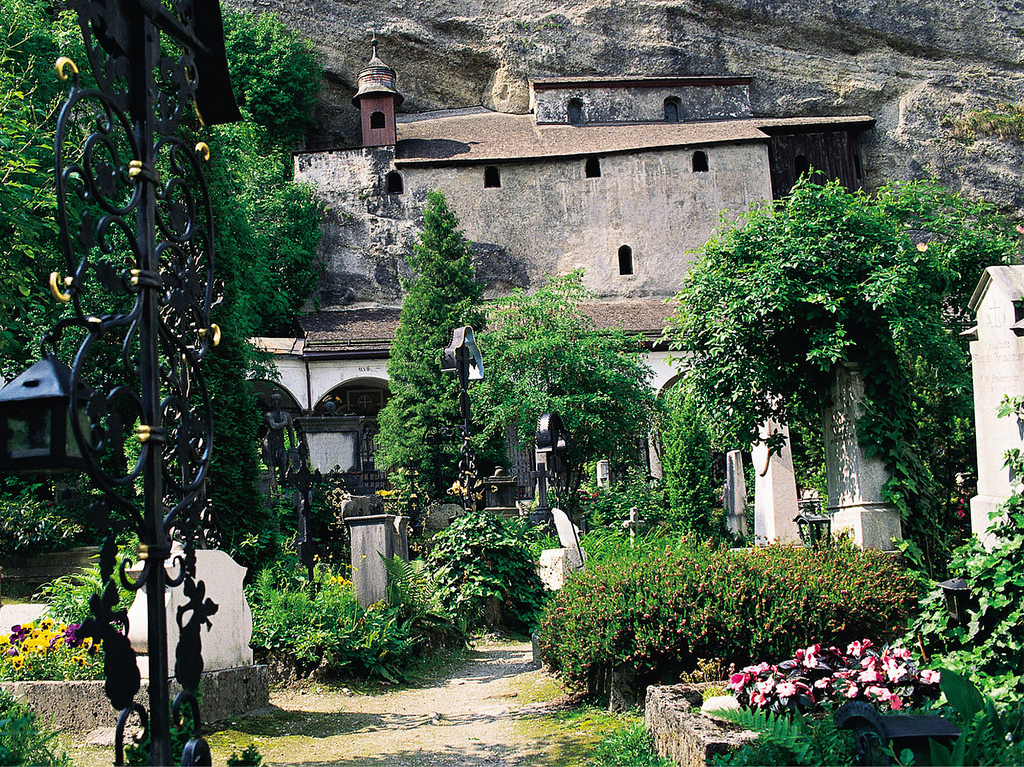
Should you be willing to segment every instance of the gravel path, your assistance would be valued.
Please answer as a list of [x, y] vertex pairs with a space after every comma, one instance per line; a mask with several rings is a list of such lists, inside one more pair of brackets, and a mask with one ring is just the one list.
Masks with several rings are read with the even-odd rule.
[[551, 714], [566, 705], [560, 685], [549, 675], [533, 666], [529, 644], [490, 643], [481, 645], [451, 668], [448, 675], [421, 686], [374, 694], [354, 694], [335, 687], [291, 688], [272, 694], [273, 713], [243, 719], [209, 737], [216, 761], [254, 741], [267, 762], [274, 765], [344, 765], [348, 767], [445, 767], [457, 765], [488, 765], [499, 767], [581, 764], [580, 747], [588, 751], [596, 733], [566, 731]]

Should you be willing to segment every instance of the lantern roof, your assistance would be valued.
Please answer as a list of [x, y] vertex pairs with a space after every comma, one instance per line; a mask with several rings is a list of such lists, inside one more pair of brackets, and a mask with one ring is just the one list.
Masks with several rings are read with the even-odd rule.
[[70, 397], [70, 388], [71, 370], [67, 365], [52, 355], [47, 355], [5, 385], [0, 391], [0, 404], [47, 398]]

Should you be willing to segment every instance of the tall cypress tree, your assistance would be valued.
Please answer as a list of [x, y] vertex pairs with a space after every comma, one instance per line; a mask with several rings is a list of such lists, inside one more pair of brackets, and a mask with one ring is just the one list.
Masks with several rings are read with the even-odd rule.
[[471, 259], [472, 251], [442, 193], [434, 190], [428, 197], [420, 240], [406, 260], [416, 276], [402, 284], [405, 292], [399, 323], [387, 367], [391, 398], [379, 415], [381, 450], [377, 459], [387, 470], [412, 469], [417, 473], [417, 486], [432, 498], [439, 499], [455, 478], [459, 443], [457, 436], [444, 433], [458, 422], [457, 380], [440, 372], [441, 350], [450, 343], [453, 330], [466, 324], [479, 330], [485, 320], [481, 306], [482, 286], [475, 282]]

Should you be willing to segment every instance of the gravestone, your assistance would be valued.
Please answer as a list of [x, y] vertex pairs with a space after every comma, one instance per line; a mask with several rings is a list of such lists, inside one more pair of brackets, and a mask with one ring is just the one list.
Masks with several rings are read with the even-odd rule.
[[1021, 322], [1024, 314], [1024, 266], [998, 266], [986, 268], [968, 306], [976, 313], [977, 326], [969, 332], [972, 362], [978, 470], [977, 494], [970, 501], [972, 531], [989, 547], [994, 542], [985, 534], [991, 523], [990, 516], [1012, 493], [1012, 478], [1004, 463], [1006, 450], [1024, 447], [1021, 430], [1014, 417], [998, 417], [999, 406], [1005, 396], [1024, 396], [1024, 327]]
[[549, 590], [559, 590], [564, 584], [565, 578], [568, 573], [582, 568], [586, 560], [586, 555], [579, 545], [579, 531], [562, 509], [552, 508], [551, 513], [562, 548], [544, 550], [541, 554], [538, 573], [545, 587]]
[[[196, 567], [195, 580], [205, 583], [206, 595], [217, 604], [217, 612], [210, 618], [211, 628], [201, 632], [204, 672], [244, 667], [253, 665], [253, 654], [249, 644], [252, 633], [252, 615], [243, 591], [243, 584], [246, 568], [236, 563], [226, 552], [218, 550], [196, 550]], [[137, 594], [128, 612], [129, 626], [128, 638], [136, 652], [145, 655], [148, 651], [147, 594], [144, 586]], [[167, 614], [167, 647], [174, 648], [178, 643], [179, 633], [176, 610], [187, 602], [181, 586], [165, 590], [164, 600]], [[176, 577], [178, 568], [174, 564], [174, 554], [181, 551], [180, 544], [175, 544], [171, 558], [164, 564], [169, 577]], [[144, 562], [139, 562], [127, 570], [135, 579], [140, 575]], [[148, 658], [139, 657], [140, 670], [148, 679]]]
[[492, 476], [484, 479], [483, 484], [485, 495], [485, 508], [490, 511], [503, 517], [510, 518], [519, 516], [519, 510], [516, 501], [519, 483], [517, 477], [506, 474], [503, 468], [498, 467]]
[[876, 455], [868, 455], [858, 439], [857, 424], [863, 412], [861, 407], [864, 397], [864, 384], [856, 365], [844, 362], [838, 366], [830, 405], [824, 411], [824, 446], [828, 492], [827, 510], [832, 516], [832, 533], [849, 530], [855, 543], [861, 547], [890, 551], [895, 549], [893, 541], [902, 539], [899, 511], [883, 501], [883, 487], [890, 477], [884, 458]]
[[768, 447], [761, 441], [751, 447], [752, 463], [755, 470], [754, 512], [755, 522], [755, 536], [761, 545], [774, 541], [785, 544], [800, 543], [799, 530], [794, 520], [799, 513], [798, 498], [793, 465], [788, 427], [769, 419], [758, 430], [763, 439], [780, 432], [785, 436], [785, 444], [780, 454], [769, 453]]
[[742, 451], [734, 450], [726, 453], [726, 475], [723, 499], [727, 526], [730, 531], [741, 538], [746, 536], [746, 516], [747, 496], [745, 478], [743, 468]]
[[397, 556], [408, 562], [409, 557], [408, 546], [408, 531], [409, 517], [386, 514], [345, 516], [345, 522], [349, 526], [351, 546], [352, 580], [358, 603], [364, 607], [387, 599], [388, 574], [383, 559]]

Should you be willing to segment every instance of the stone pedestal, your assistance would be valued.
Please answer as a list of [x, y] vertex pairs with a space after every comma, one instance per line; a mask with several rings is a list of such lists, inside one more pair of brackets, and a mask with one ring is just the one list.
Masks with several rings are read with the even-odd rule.
[[828, 512], [832, 514], [832, 531], [849, 530], [856, 545], [890, 552], [895, 549], [893, 541], [902, 539], [900, 514], [883, 500], [883, 488], [890, 476], [884, 460], [878, 456], [868, 456], [857, 438], [857, 423], [862, 414], [861, 404], [864, 398], [864, 383], [855, 365], [843, 363], [838, 366], [832, 393], [832, 403], [824, 412], [824, 446], [828, 492]]
[[346, 518], [351, 538], [352, 580], [358, 602], [365, 607], [377, 602], [387, 600], [387, 572], [382, 557], [397, 556], [408, 562], [408, 517], [384, 514]]
[[972, 361], [978, 468], [977, 495], [971, 499], [971, 530], [989, 546], [993, 543], [986, 533], [991, 523], [990, 517], [1009, 496], [1013, 488], [1013, 479], [1004, 464], [1006, 450], [1024, 448], [1021, 428], [1014, 417], [998, 417], [999, 406], [1005, 396], [1015, 397], [1024, 395], [1024, 331], [1021, 325], [1022, 312], [1018, 308], [1024, 296], [1024, 266], [997, 266], [986, 269], [968, 305], [976, 314], [977, 322], [970, 346]]
[[[253, 665], [253, 654], [249, 644], [252, 634], [252, 615], [243, 591], [243, 580], [247, 569], [236, 563], [226, 552], [218, 550], [196, 550], [196, 580], [204, 582], [207, 596], [217, 604], [217, 612], [210, 617], [211, 630], [201, 630], [202, 652], [205, 673]], [[128, 637], [137, 653], [144, 656], [148, 651], [147, 590], [144, 586], [138, 593], [128, 612], [129, 626]], [[187, 602], [182, 586], [166, 589], [164, 597], [167, 616], [167, 641], [172, 666], [179, 635], [176, 610]], [[148, 657], [139, 657], [139, 668], [144, 677], [148, 678]], [[176, 576], [178, 568], [169, 559], [166, 569], [170, 577]], [[136, 578], [143, 566], [139, 563], [128, 570]]]
[[519, 510], [516, 503], [519, 484], [518, 477], [506, 474], [503, 469], [498, 468], [493, 476], [484, 479], [483, 484], [485, 495], [485, 507], [488, 511], [506, 518], [514, 518], [519, 516]]
[[788, 427], [769, 420], [758, 429], [763, 438], [781, 432], [785, 438], [785, 444], [780, 454], [770, 454], [766, 445], [762, 442], [753, 445], [751, 451], [755, 474], [754, 509], [755, 519], [755, 535], [760, 545], [774, 541], [785, 544], [800, 543], [799, 530], [794, 520], [799, 512], [798, 500]]
[[583, 567], [585, 560], [585, 553], [582, 549], [572, 548], [558, 548], [541, 551], [538, 570], [538, 574], [545, 588], [550, 591], [557, 591], [563, 587], [568, 574]]
[[727, 526], [730, 531], [741, 538], [746, 536], [746, 516], [747, 496], [741, 451], [736, 450], [726, 453], [726, 477], [723, 497]]

